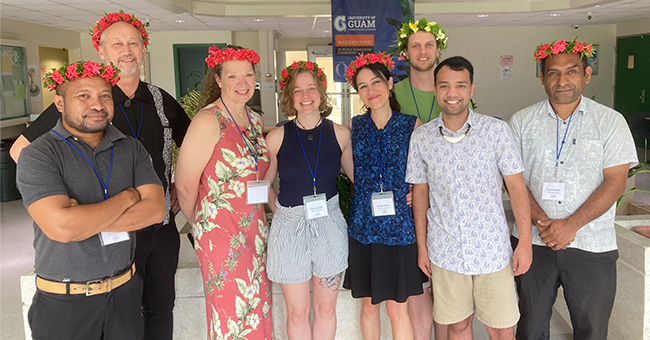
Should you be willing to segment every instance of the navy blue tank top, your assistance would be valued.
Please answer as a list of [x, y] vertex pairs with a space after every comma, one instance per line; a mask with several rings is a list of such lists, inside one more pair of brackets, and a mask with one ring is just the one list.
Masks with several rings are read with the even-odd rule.
[[[278, 196], [279, 203], [283, 206], [290, 207], [302, 205], [304, 196], [313, 195], [312, 177], [304, 155], [296, 129], [295, 120], [284, 124], [284, 138], [277, 155], [278, 167], [278, 172], [280, 180], [280, 192]], [[322, 137], [318, 166], [316, 174], [316, 185], [318, 194], [325, 193], [328, 200], [337, 194], [336, 180], [341, 167], [341, 158], [342, 152], [335, 135], [333, 121], [323, 118]], [[307, 130], [298, 129], [311, 169], [315, 170], [321, 126], [319, 125], [313, 129]], [[308, 140], [307, 135], [312, 134], [314, 139]]]

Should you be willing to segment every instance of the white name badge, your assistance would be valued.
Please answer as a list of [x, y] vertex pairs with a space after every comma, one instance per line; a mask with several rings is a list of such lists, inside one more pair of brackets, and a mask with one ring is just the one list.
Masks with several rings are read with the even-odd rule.
[[371, 198], [371, 208], [373, 216], [386, 216], [395, 215], [395, 208], [394, 199], [392, 191], [387, 191], [383, 192], [373, 192]]
[[258, 181], [247, 181], [247, 204], [261, 204], [268, 203], [268, 192], [270, 184], [268, 180], [262, 180]]
[[555, 182], [544, 182], [543, 185], [542, 200], [563, 200], [565, 195], [565, 183]]
[[128, 232], [100, 232], [99, 236], [102, 246], [106, 246], [112, 244], [121, 242], [126, 241], [130, 239]]
[[326, 194], [322, 193], [322, 194], [306, 196], [303, 197], [303, 201], [306, 219], [313, 219], [328, 216], [327, 202], [326, 198]]

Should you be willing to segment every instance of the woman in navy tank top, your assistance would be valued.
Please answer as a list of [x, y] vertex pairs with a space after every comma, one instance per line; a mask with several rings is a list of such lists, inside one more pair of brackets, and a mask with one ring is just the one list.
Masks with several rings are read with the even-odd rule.
[[[287, 117], [296, 118], [266, 135], [270, 153], [270, 166], [264, 178], [272, 182], [278, 173], [280, 181], [280, 193], [276, 196], [274, 189], [269, 192], [269, 206], [274, 212], [268, 243], [267, 271], [270, 280], [280, 283], [287, 308], [287, 334], [289, 339], [312, 339], [312, 334], [321, 339], [334, 339], [336, 332], [336, 301], [342, 274], [347, 267], [348, 251], [347, 225], [339, 207], [336, 179], [341, 169], [353, 180], [352, 148], [348, 129], [325, 118], [331, 111], [326, 92], [326, 81], [324, 72], [313, 62], [297, 61], [282, 71], [280, 82], [282, 90], [281, 107]], [[314, 319], [312, 328], [309, 321], [310, 303], [310, 283], [313, 279]]]

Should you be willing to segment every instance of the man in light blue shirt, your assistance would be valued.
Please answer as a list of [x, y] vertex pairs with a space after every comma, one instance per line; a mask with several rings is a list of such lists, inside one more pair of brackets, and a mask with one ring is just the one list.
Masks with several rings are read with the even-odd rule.
[[442, 62], [435, 70], [435, 89], [437, 101], [442, 110], [441, 116], [415, 130], [411, 139], [406, 181], [413, 184], [413, 207], [419, 255], [419, 267], [432, 278], [435, 322], [449, 325], [449, 336], [471, 338], [474, 309], [479, 320], [485, 324], [491, 339], [512, 339], [513, 327], [519, 319], [515, 286], [513, 276], [527, 272], [532, 260], [530, 228], [520, 230], [521, 242], [513, 254], [509, 240], [509, 231], [502, 203], [502, 185], [504, 181], [510, 194], [515, 220], [527, 224], [530, 217], [528, 197], [522, 173], [524, 169], [519, 153], [506, 123], [498, 119], [478, 114], [467, 107], [474, 90], [472, 64], [463, 57], [452, 57]]
[[524, 176], [530, 195], [532, 222], [525, 225], [532, 230], [534, 259], [529, 272], [516, 279], [522, 316], [517, 328], [517, 339], [548, 339], [552, 307], [556, 299], [558, 287], [562, 285], [572, 321], [574, 339], [607, 339], [608, 325], [616, 292], [616, 261], [618, 257], [614, 224], [615, 202], [624, 192], [630, 163], [637, 162], [636, 149], [628, 126], [622, 114], [582, 96], [585, 87], [591, 79], [591, 68], [587, 64], [587, 59], [591, 54], [591, 44], [574, 40], [569, 42], [562, 40], [539, 46], [535, 54], [542, 67], [540, 78], [549, 98], [515, 113], [510, 122], [514, 138], [521, 152], [525, 167]]

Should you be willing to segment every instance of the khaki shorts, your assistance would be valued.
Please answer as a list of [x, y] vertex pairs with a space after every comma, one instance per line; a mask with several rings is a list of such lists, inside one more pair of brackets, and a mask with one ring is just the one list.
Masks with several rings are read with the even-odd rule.
[[519, 320], [518, 300], [512, 268], [512, 261], [503, 269], [494, 273], [479, 275], [465, 275], [444, 269], [431, 263], [432, 277], [432, 286], [434, 303], [433, 310], [434, 320], [441, 324], [453, 324], [464, 320], [476, 311], [476, 317], [484, 324], [492, 328], [508, 328], [514, 326]]

